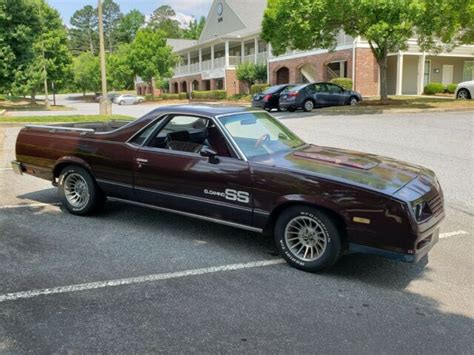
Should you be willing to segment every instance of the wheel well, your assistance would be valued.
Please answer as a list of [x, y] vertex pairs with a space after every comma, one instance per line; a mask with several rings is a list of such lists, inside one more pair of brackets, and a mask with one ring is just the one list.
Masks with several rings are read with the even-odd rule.
[[93, 176], [89, 168], [83, 165], [76, 162], [64, 161], [66, 162], [62, 162], [56, 165], [53, 170], [53, 182], [58, 178], [62, 170], [67, 166], [77, 166], [82, 168], [89, 172], [90, 175]]
[[277, 220], [281, 213], [288, 208], [296, 206], [305, 206], [319, 209], [330, 217], [335, 221], [336, 226], [340, 232], [343, 240], [343, 243], [347, 242], [347, 227], [344, 218], [339, 214], [330, 209], [314, 204], [310, 203], [292, 202], [287, 202], [275, 208], [271, 213], [264, 229], [264, 234], [269, 235], [273, 234], [274, 227]]

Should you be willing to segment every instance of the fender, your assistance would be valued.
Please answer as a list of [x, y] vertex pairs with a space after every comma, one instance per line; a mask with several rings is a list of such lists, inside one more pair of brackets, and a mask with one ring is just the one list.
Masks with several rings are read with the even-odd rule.
[[90, 172], [92, 172], [92, 168], [89, 163], [82, 159], [74, 156], [64, 156], [58, 159], [57, 159], [54, 165], [53, 170], [53, 182], [59, 175], [62, 168], [63, 167], [67, 165], [72, 164], [78, 165], [86, 169]]
[[293, 194], [280, 196], [275, 202], [271, 211], [263, 226], [264, 232], [266, 234], [273, 230], [273, 227], [279, 214], [287, 207], [297, 204], [303, 204], [324, 209], [335, 215], [346, 225], [350, 223], [350, 216], [336, 204], [329, 200], [315, 195]]

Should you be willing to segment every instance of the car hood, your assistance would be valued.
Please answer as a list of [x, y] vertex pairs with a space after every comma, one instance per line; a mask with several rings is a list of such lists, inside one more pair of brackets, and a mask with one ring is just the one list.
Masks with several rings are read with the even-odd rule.
[[434, 173], [429, 170], [419, 166], [389, 158], [376, 155], [341, 149], [311, 145], [307, 145], [298, 150], [266, 157], [257, 160], [261, 163], [285, 169], [294, 170], [347, 184], [354, 185], [386, 194], [392, 195], [419, 175], [432, 176], [435, 180]]

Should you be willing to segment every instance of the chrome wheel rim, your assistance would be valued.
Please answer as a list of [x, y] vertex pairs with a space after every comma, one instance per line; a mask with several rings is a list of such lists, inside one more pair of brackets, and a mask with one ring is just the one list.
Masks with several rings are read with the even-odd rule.
[[307, 216], [298, 216], [289, 221], [285, 230], [285, 241], [291, 254], [303, 261], [314, 261], [320, 258], [326, 250], [328, 238], [328, 233], [321, 223], [315, 219]]
[[72, 174], [67, 175], [64, 181], [64, 190], [65, 196], [69, 204], [75, 208], [81, 209], [85, 207], [89, 203], [90, 195], [88, 185], [85, 179], [79, 174], [75, 173], [70, 173]]
[[357, 99], [353, 98], [352, 98], [350, 102], [351, 105], [357, 105], [358, 101]]
[[308, 110], [312, 110], [314, 106], [312, 101], [307, 101], [305, 104], [305, 109]]
[[467, 91], [463, 90], [462, 90], [458, 92], [458, 99], [466, 99], [468, 98]]

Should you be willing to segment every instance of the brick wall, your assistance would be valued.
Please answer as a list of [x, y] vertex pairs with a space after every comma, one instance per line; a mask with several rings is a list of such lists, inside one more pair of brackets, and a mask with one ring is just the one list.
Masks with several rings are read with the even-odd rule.
[[362, 95], [367, 96], [373, 96], [379, 94], [379, 80], [378, 65], [374, 56], [370, 49], [366, 48], [356, 48], [356, 59], [355, 80], [354, 82], [355, 86], [355, 90], [359, 91]]
[[186, 81], [186, 87], [188, 92], [191, 90], [192, 84], [195, 79], [198, 83], [198, 88], [199, 90], [203, 90], [202, 78], [200, 74], [191, 75], [177, 78], [175, 78], [171, 79], [169, 83], [170, 87], [170, 92], [173, 93], [177, 93], [175, 90], [175, 83], [178, 83], [179, 92], [183, 92], [182, 87], [182, 83]]
[[301, 57], [277, 61], [269, 63], [270, 78], [270, 84], [274, 85], [277, 81], [277, 71], [281, 68], [286, 66], [289, 70], [289, 82], [296, 83], [300, 81], [300, 74], [299, 69], [306, 64], [312, 65], [315, 72], [317, 81], [324, 81], [328, 80], [326, 66], [329, 62], [347, 60], [347, 77], [352, 77], [352, 49], [345, 50], [317, 54]]
[[226, 70], [225, 90], [226, 90], [228, 96], [231, 96], [236, 94], [240, 94], [242, 90], [242, 86], [240, 81], [237, 79], [236, 74], [236, 70]]

